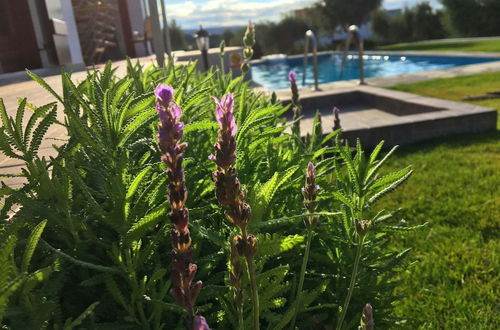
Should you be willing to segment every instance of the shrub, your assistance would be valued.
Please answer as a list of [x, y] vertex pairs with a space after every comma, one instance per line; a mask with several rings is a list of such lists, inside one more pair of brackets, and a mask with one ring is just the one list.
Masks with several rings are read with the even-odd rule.
[[[239, 311], [234, 302], [235, 253], [229, 259], [231, 238], [238, 234], [236, 227], [225, 220], [224, 210], [217, 202], [212, 174], [217, 166], [208, 158], [218, 137], [212, 96], [219, 98], [229, 93], [234, 95], [237, 152], [234, 167], [252, 213], [247, 230], [256, 236], [257, 247], [254, 259], [261, 326], [279, 329], [288, 326], [295, 316], [298, 328], [325, 327], [344, 319], [343, 327], [351, 328], [359, 324], [363, 308], [367, 302], [372, 304], [377, 325], [382, 327], [395, 322], [391, 306], [399, 297], [394, 294], [398, 274], [410, 265], [406, 258], [408, 251], [395, 251], [390, 244], [392, 236], [412, 229], [403, 221], [397, 222], [393, 211], [374, 212], [374, 203], [407, 179], [411, 173], [409, 168], [381, 177], [379, 170], [391, 152], [379, 159], [382, 143], [368, 155], [359, 144], [353, 149], [340, 144], [339, 130], [324, 136], [317, 115], [313, 134], [304, 140], [286, 131], [288, 125], [282, 116], [287, 110], [274, 97], [259, 94], [249, 88], [247, 83], [216, 71], [201, 75], [193, 66], [144, 67], [128, 62], [126, 77], [118, 77], [109, 63], [102, 71], [92, 71], [82, 82], [74, 83], [68, 73], [62, 73], [63, 94], [59, 95], [39, 77], [29, 74], [60, 102], [36, 107], [22, 100], [15, 118], [10, 118], [1, 102], [0, 150], [8, 157], [20, 158], [25, 164], [22, 174], [28, 182], [16, 190], [3, 184], [0, 191], [5, 201], [0, 213], [2, 233], [9, 236], [1, 246], [0, 257], [12, 270], [22, 264], [21, 271], [2, 272], [0, 280], [0, 314], [6, 327], [69, 329], [80, 325], [95, 329], [150, 329], [191, 327], [188, 312], [174, 302], [170, 275], [171, 225], [166, 216], [171, 210], [166, 197], [169, 183], [157, 141], [158, 122], [153, 91], [159, 83], [170, 85], [175, 89], [174, 101], [182, 110], [183, 131], [185, 184], [189, 195], [186, 205], [190, 214], [189, 228], [194, 250], [192, 261], [198, 265], [195, 281], [203, 280], [203, 287], [196, 301], [196, 312], [204, 316], [213, 328], [228, 329], [257, 327], [253, 320], [251, 286], [246, 275], [241, 276], [242, 307]], [[307, 233], [301, 221], [304, 217], [302, 187], [308, 162], [315, 163], [315, 181], [321, 188], [316, 198], [317, 206], [306, 214], [316, 219], [314, 230]], [[49, 125], [61, 125], [67, 130], [67, 141], [57, 149], [57, 157], [48, 159], [38, 156], [38, 149]], [[298, 281], [306, 235], [310, 245], [310, 257], [304, 272], [303, 288], [297, 292]], [[28, 251], [29, 257], [19, 258], [13, 250]], [[363, 315], [364, 324], [370, 324], [371, 309]], [[57, 119], [56, 110], [60, 105], [63, 119]], [[23, 126], [26, 109], [32, 113]], [[16, 212], [10, 211], [13, 205], [20, 206]]]

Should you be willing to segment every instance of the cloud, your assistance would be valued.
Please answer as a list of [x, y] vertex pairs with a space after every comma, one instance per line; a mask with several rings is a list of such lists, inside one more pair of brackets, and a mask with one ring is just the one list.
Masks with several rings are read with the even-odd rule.
[[244, 25], [250, 19], [254, 21], [271, 20], [279, 19], [283, 14], [290, 13], [293, 9], [302, 8], [315, 2], [315, 0], [271, 0], [267, 1], [249, 0], [210, 0], [201, 2], [185, 1], [175, 3], [167, 2], [166, 9], [169, 19], [174, 19], [184, 28], [189, 28], [196, 27], [201, 24], [206, 27], [215, 26], [221, 26]]
[[[318, 1], [316, 0], [193, 0], [189, 1], [175, 0], [166, 1], [166, 8], [169, 19], [174, 19], [184, 28], [196, 28], [201, 24], [206, 27], [244, 25], [250, 19], [257, 22], [268, 20], [277, 20], [285, 14], [291, 13], [295, 9], [302, 8]], [[390, 9], [410, 7], [425, 0], [383, 0], [383, 7]], [[431, 5], [435, 7], [440, 7], [439, 0], [430, 0]]]

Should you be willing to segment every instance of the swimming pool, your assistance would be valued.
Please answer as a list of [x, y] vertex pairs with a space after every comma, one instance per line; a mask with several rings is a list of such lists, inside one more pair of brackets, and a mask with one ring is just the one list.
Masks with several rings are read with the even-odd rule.
[[[428, 70], [443, 69], [472, 64], [482, 63], [500, 60], [499, 58], [455, 57], [387, 55], [371, 55], [364, 55], [365, 77], [381, 77]], [[285, 89], [289, 87], [288, 76], [288, 72], [292, 70], [296, 70], [298, 84], [302, 87], [303, 63], [302, 57], [295, 57], [293, 58], [285, 58], [266, 60], [252, 64], [252, 79], [257, 83], [271, 90]], [[341, 70], [342, 56], [337, 54], [322, 54], [318, 56], [318, 80], [320, 84], [336, 81], [344, 80], [359, 79], [358, 59], [357, 55], [348, 55], [344, 70]], [[310, 86], [314, 84], [313, 75], [312, 60], [310, 56], [308, 63], [308, 67], [306, 75], [306, 86]]]

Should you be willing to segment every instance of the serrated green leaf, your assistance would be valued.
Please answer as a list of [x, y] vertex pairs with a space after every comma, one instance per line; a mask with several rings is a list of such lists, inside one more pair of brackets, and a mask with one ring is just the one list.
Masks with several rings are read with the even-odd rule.
[[32, 231], [28, 239], [27, 243], [26, 248], [23, 255], [21, 270], [23, 272], [27, 272], [34, 252], [37, 246], [41, 236], [48, 221], [44, 220], [38, 224]]

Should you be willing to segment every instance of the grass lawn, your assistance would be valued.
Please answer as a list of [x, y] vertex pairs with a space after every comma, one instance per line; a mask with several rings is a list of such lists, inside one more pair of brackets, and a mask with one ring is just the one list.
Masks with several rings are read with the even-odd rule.
[[381, 50], [404, 50], [427, 51], [454, 51], [477, 52], [500, 52], [500, 40], [479, 40], [477, 41], [450, 42], [428, 43], [404, 43], [382, 46], [377, 49]]
[[[415, 171], [408, 183], [387, 198], [380, 206], [393, 208], [404, 207], [403, 217], [414, 224], [429, 222], [429, 227], [404, 237], [399, 243], [414, 248], [413, 255], [419, 260], [403, 279], [401, 293], [408, 296], [396, 306], [398, 314], [407, 318], [410, 322], [403, 328], [440, 329], [500, 329], [500, 239], [500, 130], [487, 133], [455, 136], [401, 148], [389, 164], [389, 170], [401, 168], [411, 163]], [[453, 78], [440, 79], [412, 84], [394, 86], [393, 89], [452, 100], [460, 100], [463, 96], [500, 90], [500, 73], [495, 73]], [[472, 103], [500, 109], [500, 99]]]

